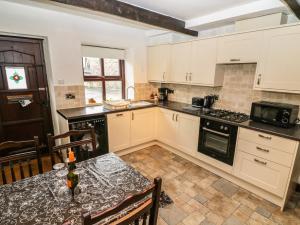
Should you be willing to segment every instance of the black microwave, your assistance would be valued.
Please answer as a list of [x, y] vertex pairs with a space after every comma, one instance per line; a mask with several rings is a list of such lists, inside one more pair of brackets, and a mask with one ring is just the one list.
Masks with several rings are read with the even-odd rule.
[[252, 103], [250, 118], [251, 120], [270, 124], [280, 127], [288, 128], [293, 126], [296, 124], [298, 117], [299, 110], [299, 106], [297, 105], [288, 104], [271, 102], [263, 101], [258, 101], [260, 102], [256, 102]]

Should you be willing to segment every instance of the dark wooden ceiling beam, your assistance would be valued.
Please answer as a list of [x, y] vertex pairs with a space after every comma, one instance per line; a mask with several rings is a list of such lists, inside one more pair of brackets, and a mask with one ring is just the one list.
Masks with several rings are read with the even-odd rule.
[[294, 13], [297, 17], [299, 20], [300, 18], [300, 1], [294, 0], [284, 0], [287, 4], [289, 7]]
[[185, 27], [185, 22], [171, 17], [167, 16], [151, 11], [132, 5], [122, 2], [115, 0], [51, 0], [51, 1], [73, 6], [78, 7], [109, 14], [116, 16], [155, 26], [163, 28], [181, 33], [188, 35], [194, 36], [198, 36], [198, 32], [193, 30], [187, 29]]

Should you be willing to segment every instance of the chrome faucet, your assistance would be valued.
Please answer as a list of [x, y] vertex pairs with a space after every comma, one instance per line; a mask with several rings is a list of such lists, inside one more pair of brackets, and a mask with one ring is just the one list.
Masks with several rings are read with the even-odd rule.
[[129, 95], [129, 89], [133, 89], [133, 93], [135, 94], [135, 90], [134, 86], [130, 86], [126, 88], [126, 98], [129, 99], [128, 93]]

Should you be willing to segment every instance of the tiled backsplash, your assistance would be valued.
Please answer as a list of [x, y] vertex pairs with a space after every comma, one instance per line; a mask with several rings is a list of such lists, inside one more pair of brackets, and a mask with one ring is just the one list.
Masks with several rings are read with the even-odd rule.
[[[158, 88], [161, 86], [176, 90], [174, 94], [169, 95], [169, 100], [187, 103], [191, 103], [192, 97], [202, 97], [209, 94], [218, 94], [219, 98], [214, 107], [217, 108], [222, 108], [235, 111], [243, 112], [249, 114], [251, 107], [251, 103], [255, 101], [263, 100], [300, 105], [300, 95], [275, 92], [269, 92], [253, 90], [253, 85], [256, 68], [256, 64], [237, 64], [233, 65], [218, 65], [224, 67], [224, 82], [222, 87], [207, 87], [190, 85], [147, 83], [135, 83], [135, 100], [144, 100], [150, 98], [151, 93], [156, 93]], [[84, 87], [85, 86], [78, 85], [74, 86], [55, 86], [55, 93], [57, 109], [80, 107], [85, 106]], [[66, 99], [66, 94], [74, 94], [76, 99]]]
[[[84, 86], [78, 85], [74, 85], [72, 86], [55, 86], [54, 88], [56, 103], [57, 110], [58, 109], [72, 108], [85, 106]], [[66, 94], [73, 95], [76, 97], [74, 99], [66, 98]]]
[[[196, 96], [201, 97], [210, 94], [218, 94], [219, 98], [214, 107], [217, 108], [222, 108], [235, 111], [243, 112], [249, 114], [250, 112], [252, 102], [262, 100], [278, 102], [295, 104], [300, 106], [300, 95], [275, 92], [271, 92], [259, 91], [253, 90], [253, 85], [256, 68], [256, 64], [237, 64], [233, 65], [218, 65], [224, 67], [224, 80], [223, 87], [219, 87], [215, 88], [199, 86], [188, 85], [168, 84], [163, 84], [164, 87], [168, 87], [175, 90], [174, 94], [169, 95], [169, 100], [177, 101], [187, 103], [191, 103], [191, 99]], [[152, 90], [156, 91], [160, 84], [151, 84]]]

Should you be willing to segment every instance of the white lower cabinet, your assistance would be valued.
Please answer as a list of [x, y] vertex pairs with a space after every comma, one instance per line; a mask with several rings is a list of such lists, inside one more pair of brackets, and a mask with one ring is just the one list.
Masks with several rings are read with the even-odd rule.
[[195, 156], [196, 152], [197, 154], [199, 135], [200, 121], [200, 117], [193, 116], [181, 113], [177, 113], [176, 118], [175, 117], [177, 124], [178, 122], [177, 131], [177, 148], [188, 154]]
[[241, 151], [237, 151], [236, 156], [235, 175], [240, 178], [250, 183], [276, 195], [283, 197], [289, 180], [290, 168], [278, 164], [250, 154], [245, 153]]
[[124, 149], [130, 147], [130, 138], [131, 118], [131, 112], [122, 112], [120, 113], [108, 114], [107, 117], [108, 123], [108, 127], [109, 147], [109, 151], [113, 152]]
[[157, 114], [157, 139], [162, 142], [171, 146], [175, 147], [176, 136], [177, 124], [176, 122], [175, 124], [175, 117], [176, 113], [174, 111], [162, 109], [158, 109]]
[[155, 125], [155, 113], [154, 109], [150, 109], [136, 110], [131, 112], [131, 146], [133, 146], [145, 143], [154, 139]]
[[124, 112], [119, 113], [107, 114], [108, 125], [108, 129], [109, 149], [110, 152], [114, 152], [154, 140], [155, 124], [155, 109], [151, 108], [152, 109], [143, 109]]
[[237, 177], [246, 181], [269, 192], [282, 198], [284, 197], [289, 183], [294, 162], [295, 157], [295, 153], [298, 147], [298, 143], [295, 141], [253, 130], [243, 128], [239, 128], [239, 132], [237, 140], [237, 147], [235, 155], [234, 173]]
[[195, 116], [189, 115], [183, 113], [179, 113], [174, 111], [162, 109], [158, 109], [157, 122], [157, 139], [162, 142], [171, 146], [187, 154], [195, 156], [197, 151], [198, 143], [198, 139], [200, 123], [200, 118]]

